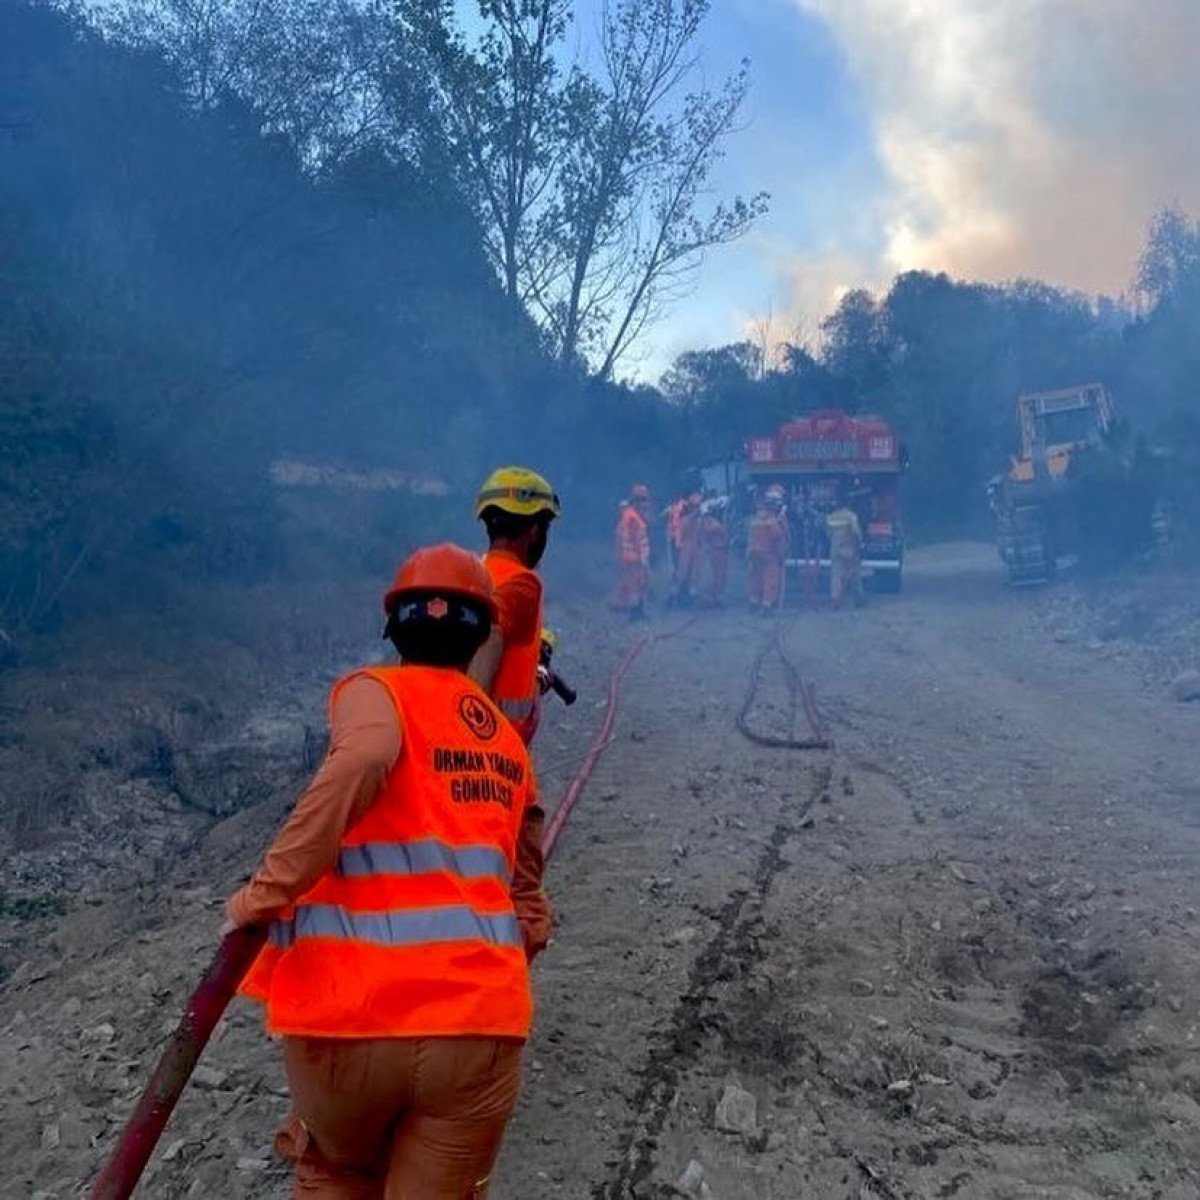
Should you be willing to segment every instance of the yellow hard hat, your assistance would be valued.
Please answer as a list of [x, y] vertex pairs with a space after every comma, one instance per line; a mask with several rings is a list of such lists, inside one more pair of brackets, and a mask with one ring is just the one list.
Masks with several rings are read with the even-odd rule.
[[546, 512], [552, 519], [558, 517], [561, 511], [559, 499], [546, 478], [527, 468], [511, 466], [497, 469], [485, 480], [476, 498], [475, 515], [478, 520], [488, 508], [496, 508], [509, 514], [532, 517]]
[[543, 628], [540, 633], [540, 641], [549, 651], [553, 652], [557, 650], [559, 641], [557, 634], [552, 630], [547, 628]]

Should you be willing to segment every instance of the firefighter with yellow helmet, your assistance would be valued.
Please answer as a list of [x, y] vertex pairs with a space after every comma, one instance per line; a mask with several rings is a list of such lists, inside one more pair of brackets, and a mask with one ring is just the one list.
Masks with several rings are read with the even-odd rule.
[[475, 504], [475, 517], [484, 524], [490, 546], [483, 558], [494, 587], [500, 617], [471, 667], [471, 676], [486, 690], [528, 745], [535, 734], [539, 716], [539, 667], [541, 656], [544, 600], [542, 582], [536, 571], [547, 547], [550, 524], [561, 515], [560, 500], [545, 477], [525, 467], [509, 466], [494, 471], [481, 486]]

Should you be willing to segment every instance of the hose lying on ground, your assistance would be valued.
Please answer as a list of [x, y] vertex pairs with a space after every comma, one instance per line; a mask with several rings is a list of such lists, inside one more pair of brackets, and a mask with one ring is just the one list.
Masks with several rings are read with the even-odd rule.
[[617, 714], [621, 684], [631, 668], [646, 649], [653, 644], [680, 635], [699, 619], [694, 616], [667, 630], [644, 635], [630, 647], [610, 676], [605, 711], [600, 725], [576, 775], [569, 785], [546, 828], [543, 839], [543, 852], [548, 859], [554, 848], [563, 828], [592, 774], [603, 752], [612, 741], [612, 732]]
[[[748, 687], [736, 722], [737, 730], [755, 745], [770, 748], [811, 751], [832, 749], [832, 742], [819, 715], [812, 687], [804, 682], [795, 666], [784, 649], [783, 640], [787, 626], [781, 621], [776, 624], [753, 661]], [[766, 662], [773, 653], [777, 656], [781, 664], [793, 714], [798, 700], [803, 706], [812, 736], [808, 738], [784, 737], [759, 733], [749, 726], [749, 715], [757, 696]]]

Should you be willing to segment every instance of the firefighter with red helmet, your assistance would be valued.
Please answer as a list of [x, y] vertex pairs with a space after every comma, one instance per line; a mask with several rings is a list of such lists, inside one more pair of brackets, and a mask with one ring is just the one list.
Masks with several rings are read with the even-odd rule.
[[498, 617], [492, 582], [480, 558], [453, 545], [420, 549], [402, 566], [384, 599], [386, 636], [399, 652], [400, 664], [356, 670], [334, 685], [330, 703], [331, 751], [248, 884], [228, 900], [226, 929], [266, 924], [271, 935], [241, 990], [264, 1005], [268, 1031], [281, 1039], [293, 1112], [275, 1147], [295, 1164], [295, 1194], [341, 1200], [367, 1196], [482, 1197], [518, 1094], [521, 1053], [533, 1019], [528, 962], [547, 942], [552, 918], [542, 887], [541, 813], [528, 752], [516, 730], [466, 670]]

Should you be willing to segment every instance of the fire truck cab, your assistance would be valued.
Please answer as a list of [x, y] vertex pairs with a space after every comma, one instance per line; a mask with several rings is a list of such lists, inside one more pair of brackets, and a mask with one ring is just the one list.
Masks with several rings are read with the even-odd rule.
[[866, 584], [878, 592], [900, 592], [905, 544], [901, 519], [900, 477], [908, 465], [904, 448], [890, 424], [874, 416], [850, 416], [840, 411], [820, 411], [787, 423], [771, 435], [751, 438], [746, 442], [745, 457], [751, 504], [756, 496], [775, 484], [784, 490], [791, 536], [791, 548], [786, 568], [787, 592], [798, 582], [802, 592], [828, 573], [830, 566], [830, 552], [825, 517], [843, 501], [857, 513], [864, 534], [863, 567]]

